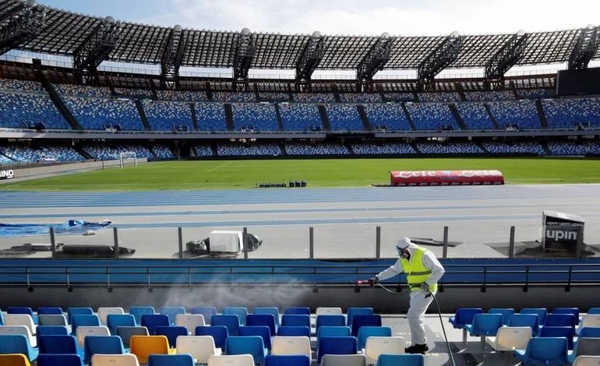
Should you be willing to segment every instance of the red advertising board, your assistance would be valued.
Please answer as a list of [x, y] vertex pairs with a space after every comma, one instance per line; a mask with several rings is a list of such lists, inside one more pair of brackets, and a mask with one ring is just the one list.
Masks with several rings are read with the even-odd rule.
[[500, 185], [504, 184], [504, 178], [502, 173], [497, 170], [437, 170], [435, 171], [390, 171], [391, 181], [391, 186], [447, 186], [470, 185]]

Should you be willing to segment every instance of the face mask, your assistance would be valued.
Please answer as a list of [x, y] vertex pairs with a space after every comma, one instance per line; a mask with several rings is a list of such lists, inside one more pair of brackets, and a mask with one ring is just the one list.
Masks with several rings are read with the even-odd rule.
[[407, 249], [397, 248], [399, 256], [404, 258], [406, 259], [410, 259], [410, 253]]

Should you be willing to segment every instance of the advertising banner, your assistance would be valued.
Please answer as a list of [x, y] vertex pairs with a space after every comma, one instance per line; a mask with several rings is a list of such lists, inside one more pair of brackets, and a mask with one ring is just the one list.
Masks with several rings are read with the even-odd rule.
[[391, 181], [391, 186], [446, 186], [469, 185], [500, 185], [504, 184], [504, 178], [502, 173], [497, 170], [436, 170], [434, 171], [390, 171]]

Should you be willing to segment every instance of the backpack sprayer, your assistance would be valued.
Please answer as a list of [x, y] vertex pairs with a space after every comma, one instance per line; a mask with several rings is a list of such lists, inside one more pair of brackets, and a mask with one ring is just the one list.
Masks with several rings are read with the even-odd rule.
[[[445, 341], [452, 364], [452, 365], [456, 366], [456, 362], [455, 362], [445, 329], [440, 306], [435, 294], [429, 291], [426, 297], [433, 297], [433, 299], [436, 304], [437, 310]], [[404, 295], [404, 292], [399, 292], [393, 291], [384, 285], [377, 281], [369, 280], [356, 280], [356, 286], [367, 285], [371, 287], [378, 286], [387, 292], [394, 295]]]

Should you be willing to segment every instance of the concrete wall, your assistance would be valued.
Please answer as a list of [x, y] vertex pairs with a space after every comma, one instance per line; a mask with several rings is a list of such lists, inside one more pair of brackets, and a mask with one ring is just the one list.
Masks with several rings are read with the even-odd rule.
[[[26, 180], [35, 179], [64, 174], [74, 173], [92, 170], [96, 170], [120, 166], [120, 160], [95, 161], [91, 161], [59, 164], [43, 164], [27, 167], [8, 167], [0, 169], [2, 170], [11, 170], [15, 173], [13, 179], [0, 180], [0, 183], [8, 183], [13, 182], [16, 180]], [[138, 164], [146, 163], [147, 159], [137, 159]]]
[[[120, 306], [127, 308], [133, 305], [149, 305], [159, 308], [163, 306], [184, 306], [188, 308], [195, 306], [212, 305], [219, 309], [225, 306], [245, 306], [251, 309], [256, 306], [277, 306], [281, 309], [290, 306], [308, 306], [314, 309], [320, 306], [338, 306], [346, 309], [351, 306], [370, 306], [380, 313], [405, 313], [408, 307], [409, 297], [405, 287], [401, 293], [390, 293], [381, 288], [361, 288], [359, 292], [352, 286], [277, 286], [266, 284], [250, 284], [230, 286], [169, 286], [148, 288], [144, 286], [127, 287], [123, 286], [115, 287], [109, 290], [107, 286], [81, 287], [74, 286], [70, 293], [66, 286], [46, 287], [33, 287], [31, 292], [25, 287], [0, 287], [0, 308], [5, 309], [9, 306], [60, 306], [65, 309], [70, 306], [88, 306], [95, 308], [102, 306]], [[442, 313], [454, 313], [458, 307], [512, 307], [517, 310], [524, 307], [545, 307], [549, 309], [561, 306], [577, 306], [583, 311], [600, 304], [600, 292], [590, 287], [573, 287], [567, 292], [563, 286], [547, 287], [530, 287], [526, 293], [521, 287], [491, 287], [482, 292], [480, 287], [458, 287], [446, 288], [436, 296]], [[437, 309], [435, 302], [429, 307], [429, 312], [434, 313]]]

